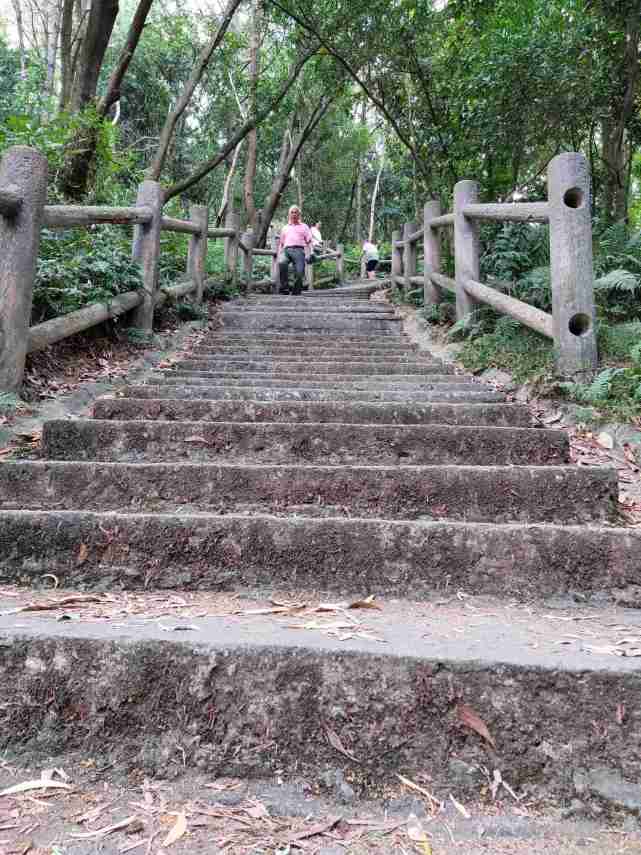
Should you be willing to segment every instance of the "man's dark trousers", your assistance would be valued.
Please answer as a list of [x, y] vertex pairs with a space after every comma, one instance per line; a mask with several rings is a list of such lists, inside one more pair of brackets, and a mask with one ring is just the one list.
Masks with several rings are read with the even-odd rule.
[[294, 281], [293, 294], [299, 294], [302, 292], [305, 272], [305, 252], [303, 247], [299, 246], [291, 246], [284, 249], [286, 260], [279, 263], [280, 288], [281, 292], [288, 289], [288, 272], [290, 261], [294, 266]]

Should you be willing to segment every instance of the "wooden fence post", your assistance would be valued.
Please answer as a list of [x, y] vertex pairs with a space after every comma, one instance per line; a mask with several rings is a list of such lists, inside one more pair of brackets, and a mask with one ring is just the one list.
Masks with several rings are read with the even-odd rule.
[[454, 232], [456, 295], [456, 315], [458, 321], [474, 310], [477, 303], [465, 290], [463, 282], [468, 278], [479, 282], [480, 276], [479, 233], [478, 222], [465, 216], [462, 210], [466, 204], [477, 203], [479, 198], [479, 186], [477, 182], [468, 180], [457, 182], [454, 189], [454, 213], [455, 217]]
[[150, 335], [153, 330], [153, 317], [158, 288], [160, 241], [163, 198], [163, 189], [157, 181], [147, 180], [139, 185], [136, 205], [149, 207], [153, 210], [152, 219], [147, 223], [135, 226], [132, 253], [134, 259], [140, 262], [143, 279], [143, 301], [135, 312], [133, 326]]
[[430, 201], [424, 205], [424, 287], [424, 306], [436, 305], [442, 301], [442, 290], [431, 281], [431, 273], [441, 273], [441, 256], [439, 235], [437, 230], [432, 228], [430, 224], [431, 220], [441, 215], [441, 206], [439, 201]]
[[274, 253], [271, 259], [271, 269], [270, 276], [272, 284], [272, 292], [278, 294], [280, 291], [279, 264], [278, 263], [278, 249], [279, 237], [275, 235], [271, 237], [271, 248]]
[[245, 289], [247, 294], [251, 293], [252, 289], [253, 269], [253, 259], [254, 233], [250, 231], [246, 231], [242, 236], [242, 240], [247, 250], [243, 254], [243, 270], [245, 281]]
[[202, 303], [206, 273], [207, 243], [208, 237], [208, 210], [207, 206], [191, 204], [190, 209], [190, 216], [191, 222], [200, 227], [201, 231], [200, 235], [190, 235], [188, 251], [188, 273], [194, 285], [192, 298], [195, 303]]
[[234, 236], [225, 238], [225, 257], [228, 279], [232, 285], [237, 285], [238, 281], [238, 258], [240, 234], [240, 215], [230, 210], [226, 216], [225, 224], [225, 228], [234, 231]]
[[33, 288], [47, 186], [47, 159], [36, 150], [23, 146], [15, 146], [6, 151], [0, 162], [0, 191], [5, 200], [0, 213], [0, 392], [19, 392], [22, 383], [31, 317]]
[[338, 282], [339, 284], [343, 284], [344, 280], [344, 245], [339, 243], [337, 246], [337, 253], [338, 253], [336, 261]]
[[305, 278], [307, 286], [307, 290], [312, 291], [314, 288], [314, 281], [315, 275], [314, 268], [314, 264], [310, 263], [311, 264], [306, 264]]
[[392, 286], [397, 288], [398, 284], [396, 277], [402, 276], [403, 266], [403, 260], [402, 249], [396, 246], [397, 241], [401, 240], [401, 233], [398, 229], [392, 232], [391, 251], [391, 270]]
[[596, 369], [598, 360], [595, 326], [594, 283], [590, 194], [590, 171], [585, 157], [577, 153], [567, 153], [556, 156], [550, 163], [548, 169], [548, 200], [550, 216], [550, 249], [553, 327], [558, 373], [569, 376], [590, 372]]
[[404, 253], [404, 278], [405, 276], [404, 290], [405, 296], [412, 288], [412, 284], [409, 278], [417, 275], [418, 265], [418, 247], [417, 242], [410, 242], [409, 237], [419, 229], [415, 222], [409, 222], [404, 224], [403, 234], [403, 238], [405, 242]]

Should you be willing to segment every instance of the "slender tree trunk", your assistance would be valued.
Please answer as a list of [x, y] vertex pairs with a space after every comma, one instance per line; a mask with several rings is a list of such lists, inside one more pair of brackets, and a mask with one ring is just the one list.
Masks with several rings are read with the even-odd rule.
[[[356, 192], [355, 215], [355, 230], [354, 239], [356, 243], [360, 243], [363, 239], [362, 218], [363, 192], [363, 155], [359, 153], [356, 165]], [[365, 128], [366, 122], [367, 99], [363, 98], [361, 109], [360, 123]]]
[[228, 207], [239, 158], [242, 147], [242, 142], [236, 146], [233, 155], [232, 160], [224, 185], [221, 202], [216, 219], [216, 225], [219, 227], [224, 220]]
[[105, 94], [98, 102], [98, 114], [104, 117], [112, 105], [120, 99], [120, 88], [144, 29], [147, 18], [154, 0], [140, 0], [130, 27], [125, 44], [122, 49], [117, 62], [109, 78]]
[[[250, 22], [250, 59], [249, 72], [250, 106], [249, 116], [255, 116], [258, 108], [257, 93], [260, 70], [260, 40], [262, 20], [262, 0], [253, 0]], [[244, 184], [244, 199], [248, 223], [256, 235], [258, 229], [257, 216], [254, 195], [258, 145], [257, 129], [255, 126], [248, 134], [248, 142]]]
[[[327, 112], [333, 99], [327, 96], [322, 97], [295, 138], [291, 133], [291, 125], [286, 129], [281, 153], [281, 161], [270, 191], [264, 203], [260, 229], [258, 235], [257, 245], [262, 246], [266, 239], [268, 229], [290, 177], [293, 168], [303, 146]], [[293, 143], [288, 145], [288, 137], [293, 139]]]
[[607, 171], [604, 192], [604, 214], [607, 222], [618, 222], [627, 218], [628, 195], [630, 164], [632, 149], [629, 138], [628, 126], [635, 113], [640, 76], [640, 65], [639, 46], [641, 34], [641, 0], [634, 0], [630, 3], [625, 22], [625, 46], [622, 69], [624, 94], [620, 102], [615, 102], [612, 115], [603, 122], [602, 129], [603, 138], [602, 155]]
[[63, 5], [61, 19], [60, 44], [61, 70], [61, 78], [59, 104], [59, 110], [62, 111], [66, 109], [69, 103], [71, 91], [73, 75], [73, 22], [74, 0], [64, 0]]
[[101, 0], [93, 3], [88, 15], [86, 32], [80, 49], [79, 64], [75, 74], [70, 99], [73, 112], [79, 112], [95, 98], [98, 79], [106, 51], [119, 10], [119, 0]]
[[54, 95], [55, 91], [56, 74], [58, 62], [58, 52], [62, 20], [63, 6], [61, 0], [56, 0], [49, 12], [49, 19], [48, 30], [49, 34], [47, 54], [47, 63], [46, 86], [47, 94], [50, 98]]
[[187, 107], [197, 86], [201, 79], [208, 65], [215, 50], [221, 43], [238, 7], [243, 0], [229, 0], [223, 16], [222, 20], [217, 30], [201, 53], [184, 88], [175, 105], [168, 115], [164, 126], [161, 132], [158, 149], [154, 158], [146, 173], [147, 179], [159, 180], [177, 123]]
[[18, 40], [20, 63], [20, 74], [22, 80], [26, 79], [26, 51], [23, 20], [22, 15], [21, 0], [12, 0], [15, 15]]
[[381, 156], [379, 167], [377, 174], [371, 202], [369, 227], [368, 234], [368, 240], [373, 243], [374, 234], [376, 203], [380, 185], [380, 180], [384, 165], [384, 152]]

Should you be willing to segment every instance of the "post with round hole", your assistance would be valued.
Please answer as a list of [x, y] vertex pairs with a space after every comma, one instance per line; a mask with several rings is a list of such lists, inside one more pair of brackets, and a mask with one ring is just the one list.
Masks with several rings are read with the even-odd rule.
[[278, 249], [279, 237], [275, 234], [271, 239], [271, 251], [274, 253], [271, 260], [271, 270], [270, 275], [273, 293], [279, 293], [280, 287], [278, 256]]
[[0, 191], [6, 190], [7, 203], [0, 214], [0, 392], [19, 392], [23, 378], [32, 308], [32, 297], [47, 185], [47, 160], [40, 152], [25, 146], [15, 146], [6, 151], [0, 162]]
[[208, 210], [207, 206], [193, 204], [190, 208], [190, 220], [201, 229], [200, 234], [194, 234], [190, 236], [188, 251], [188, 273], [194, 286], [191, 296], [195, 303], [202, 304], [204, 285], [206, 274], [206, 265], [208, 230]]
[[404, 293], [406, 297], [413, 286], [411, 281], [411, 277], [416, 276], [418, 268], [418, 246], [416, 241], [410, 241], [409, 237], [417, 231], [418, 227], [415, 222], [409, 222], [404, 224], [403, 234], [403, 238], [405, 242], [404, 251]]
[[336, 265], [338, 284], [342, 285], [344, 281], [344, 245], [339, 242], [336, 246], [337, 255], [336, 260]]
[[456, 296], [456, 315], [458, 321], [473, 311], [477, 303], [465, 290], [464, 283], [467, 278], [478, 282], [480, 278], [479, 223], [463, 215], [463, 209], [466, 205], [478, 202], [479, 198], [479, 186], [477, 182], [469, 180], [457, 182], [454, 189], [454, 211], [455, 219], [454, 228]]
[[138, 186], [137, 205], [152, 208], [152, 217], [149, 222], [135, 226], [132, 255], [140, 263], [143, 281], [143, 300], [135, 312], [133, 326], [150, 336], [153, 330], [153, 317], [158, 290], [160, 243], [163, 199], [163, 189], [157, 181], [145, 180]]
[[425, 307], [439, 304], [443, 298], [441, 289], [432, 282], [431, 274], [441, 272], [441, 261], [440, 242], [438, 230], [431, 227], [431, 220], [441, 215], [441, 206], [439, 201], [430, 201], [424, 205], [424, 281], [423, 289], [424, 293], [424, 303]]
[[399, 285], [398, 278], [402, 277], [403, 267], [403, 261], [402, 248], [397, 246], [397, 242], [401, 240], [401, 233], [398, 229], [392, 232], [391, 249], [391, 278], [393, 287], [398, 287]]
[[550, 251], [554, 338], [558, 374], [572, 376], [588, 373], [596, 369], [598, 360], [595, 326], [594, 283], [590, 195], [590, 172], [586, 158], [578, 153], [565, 153], [553, 158], [548, 168], [548, 194], [550, 225]]

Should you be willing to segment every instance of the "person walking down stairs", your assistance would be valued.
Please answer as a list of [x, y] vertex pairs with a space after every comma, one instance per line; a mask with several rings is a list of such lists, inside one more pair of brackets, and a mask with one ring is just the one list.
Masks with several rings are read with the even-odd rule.
[[280, 287], [281, 293], [289, 291], [288, 275], [290, 262], [294, 267], [294, 282], [292, 293], [297, 296], [302, 292], [304, 280], [306, 259], [310, 257], [313, 240], [309, 226], [302, 222], [300, 208], [294, 205], [288, 211], [288, 224], [282, 229], [278, 246]]

